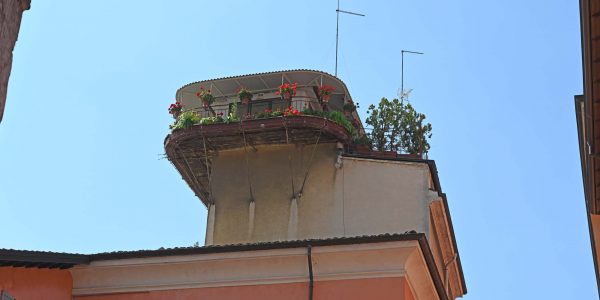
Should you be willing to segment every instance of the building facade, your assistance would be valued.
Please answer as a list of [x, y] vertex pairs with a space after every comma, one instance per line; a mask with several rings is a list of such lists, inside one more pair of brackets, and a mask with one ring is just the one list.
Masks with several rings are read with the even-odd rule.
[[29, 9], [31, 1], [29, 0], [1, 0], [0, 3], [0, 123], [2, 120], [6, 101], [8, 82], [12, 66], [13, 48], [14, 50], [18, 35], [23, 12]]
[[[48, 285], [57, 290], [55, 299], [197, 299], [308, 299], [456, 299], [467, 292], [446, 198], [441, 188], [435, 162], [419, 156], [361, 150], [356, 141], [366, 134], [356, 110], [350, 109], [353, 101], [346, 85], [336, 77], [323, 72], [310, 70], [289, 70], [207, 80], [188, 84], [177, 91], [176, 99], [184, 107], [174, 113], [178, 117], [173, 130], [164, 141], [167, 157], [208, 210], [205, 246], [83, 255], [6, 250], [0, 256], [0, 288], [18, 298], [25, 298], [24, 290], [45, 291]], [[240, 87], [251, 91], [252, 99], [244, 99], [239, 96]], [[39, 272], [39, 276], [21, 276], [19, 272]], [[323, 97], [323, 86], [330, 87], [331, 94]], [[49, 282], [50, 278], [62, 278], [60, 283]], [[293, 87], [292, 93], [281, 88]], [[43, 272], [55, 272], [52, 277]]]
[[575, 96], [575, 110], [576, 114], [584, 191], [586, 207], [586, 216], [588, 220], [589, 230], [594, 267], [596, 274], [597, 286], [600, 294], [600, 270], [597, 256], [600, 252], [600, 174], [599, 170], [600, 136], [600, 51], [600, 0], [580, 0], [580, 15], [582, 55], [583, 85], [583, 95]]

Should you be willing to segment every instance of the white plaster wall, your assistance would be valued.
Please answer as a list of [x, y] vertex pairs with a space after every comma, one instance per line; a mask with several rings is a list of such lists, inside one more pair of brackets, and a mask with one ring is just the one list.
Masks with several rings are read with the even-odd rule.
[[[317, 146], [302, 197], [298, 201], [298, 222], [295, 236], [289, 236], [288, 231], [292, 193], [291, 182], [293, 177], [296, 194], [300, 188], [315, 146], [278, 145], [257, 147], [257, 151], [248, 152], [249, 169], [255, 198], [254, 230], [249, 234], [249, 210], [250, 196], [246, 166], [246, 158], [243, 149], [222, 152], [213, 161], [212, 189], [216, 205], [213, 238], [213, 244], [224, 244], [284, 240], [399, 233], [412, 230], [429, 234], [429, 203], [431, 195], [429, 188], [430, 175], [427, 163], [416, 163], [344, 157], [342, 169], [334, 168], [337, 155], [335, 144], [322, 144]], [[288, 162], [292, 157], [292, 169]]]
[[345, 235], [350, 236], [379, 234], [384, 233], [401, 233], [412, 230], [428, 234], [429, 214], [429, 170], [427, 164], [367, 159], [344, 158], [342, 182], [336, 185], [337, 191], [341, 190], [344, 208]]

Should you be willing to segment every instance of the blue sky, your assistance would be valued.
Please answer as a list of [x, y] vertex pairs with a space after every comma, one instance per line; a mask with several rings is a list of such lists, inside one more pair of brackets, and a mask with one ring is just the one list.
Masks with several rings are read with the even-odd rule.
[[[0, 247], [87, 253], [107, 251], [182, 246], [204, 241], [206, 210], [162, 154], [162, 143], [171, 120], [166, 110], [178, 88], [190, 82], [217, 77], [296, 68], [317, 69], [333, 73], [335, 53], [335, 0], [317, 0], [298, 2], [262, 1], [33, 1], [31, 10], [25, 12], [15, 52], [5, 115], [0, 127], [0, 210], [2, 214], [2, 239]], [[405, 88], [412, 88], [411, 103], [426, 115], [433, 126], [431, 158], [437, 161], [442, 187], [447, 194], [469, 292], [465, 299], [597, 299], [582, 187], [573, 97], [582, 92], [581, 52], [577, 1], [543, 1], [376, 1], [342, 0], [342, 9], [364, 13], [368, 17], [341, 15], [339, 77], [346, 82], [364, 117], [367, 106], [383, 97], [394, 97], [400, 85], [400, 49], [426, 52], [423, 56], [405, 56]]]

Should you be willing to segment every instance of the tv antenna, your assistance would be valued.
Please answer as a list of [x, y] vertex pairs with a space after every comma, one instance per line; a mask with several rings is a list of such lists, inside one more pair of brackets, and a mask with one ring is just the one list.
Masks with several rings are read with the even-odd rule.
[[337, 78], [338, 71], [337, 73], [338, 67], [338, 52], [339, 44], [338, 40], [339, 34], [339, 16], [340, 12], [352, 15], [360, 16], [364, 17], [366, 15], [343, 10], [340, 10], [340, 0], [338, 0], [337, 3], [337, 7], [336, 12], [337, 16], [336, 23], [336, 46], [335, 67], [335, 75]]
[[425, 53], [420, 52], [404, 50], [401, 50], [401, 87], [400, 96], [402, 100], [405, 96], [404, 91], [404, 81], [403, 79], [404, 75], [404, 54], [406, 53], [413, 54], [417, 54], [422, 55]]

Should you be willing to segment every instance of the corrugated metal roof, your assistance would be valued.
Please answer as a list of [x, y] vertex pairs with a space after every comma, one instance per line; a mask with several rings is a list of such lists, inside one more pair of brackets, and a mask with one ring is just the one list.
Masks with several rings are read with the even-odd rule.
[[132, 258], [152, 257], [178, 255], [187, 255], [226, 252], [262, 250], [284, 248], [291, 248], [304, 247], [309, 244], [315, 246], [368, 243], [376, 242], [408, 240], [416, 240], [420, 238], [424, 235], [415, 231], [411, 231], [399, 234], [391, 234], [369, 235], [350, 237], [336, 237], [321, 239], [310, 239], [286, 241], [277, 241], [250, 243], [244, 243], [195, 247], [195, 246], [186, 247], [164, 248], [152, 250], [119, 251], [100, 253], [91, 255], [91, 261]]
[[196, 85], [206, 85], [220, 81], [233, 80], [258, 76], [264, 76], [281, 75], [297, 73], [313, 73], [324, 76], [329, 80], [335, 81], [341, 87], [343, 92], [347, 97], [347, 98], [352, 99], [348, 89], [346, 85], [342, 80], [335, 76], [323, 71], [308, 69], [292, 69], [290, 70], [283, 70], [279, 71], [263, 72], [241, 75], [223, 77], [217, 78], [198, 81], [187, 84], [179, 88], [176, 93], [176, 99], [180, 100], [181, 94], [183, 90], [189, 87]]
[[79, 264], [85, 264], [89, 263], [89, 255], [67, 253], [43, 251], [16, 250], [14, 249], [0, 249], [0, 266], [24, 267], [51, 268], [67, 269]]

